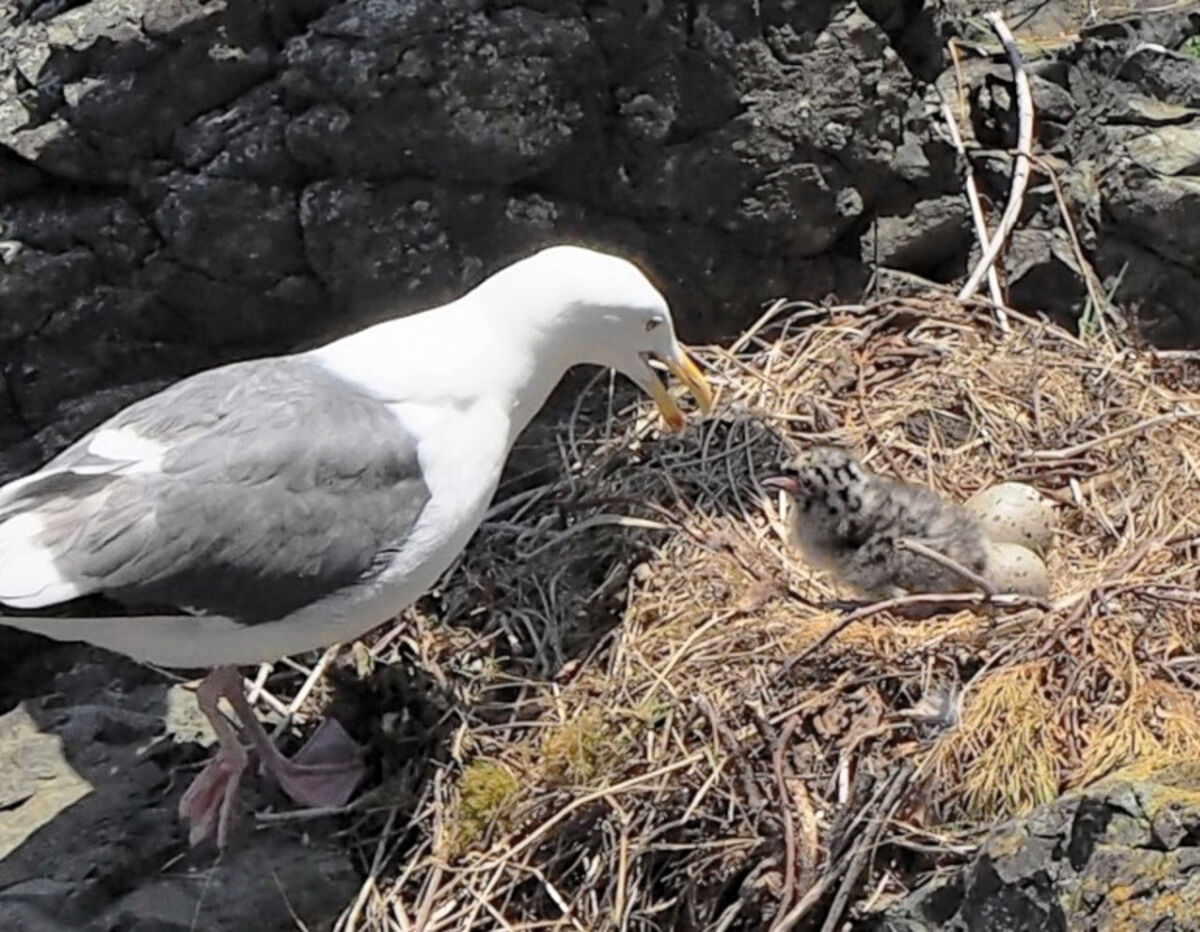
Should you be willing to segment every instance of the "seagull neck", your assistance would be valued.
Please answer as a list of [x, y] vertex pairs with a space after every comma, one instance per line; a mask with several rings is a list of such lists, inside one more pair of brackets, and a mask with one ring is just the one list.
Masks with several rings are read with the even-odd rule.
[[[513, 302], [511, 292], [496, 286], [503, 283], [501, 274], [485, 282], [463, 298], [432, 312], [442, 318], [439, 326], [454, 334], [457, 345], [447, 369], [460, 384], [474, 388], [479, 395], [486, 394], [502, 402], [509, 420], [509, 439], [510, 445], [541, 409], [568, 369], [580, 362], [577, 341], [572, 341], [561, 317], [536, 305], [547, 302], [546, 295], [540, 295], [540, 303], [525, 290], [520, 301]], [[558, 307], [562, 302], [553, 299], [552, 306]]]
[[532, 326], [527, 316], [497, 308], [482, 316], [467, 298], [426, 312], [384, 322], [338, 340], [307, 354], [322, 366], [388, 403], [444, 404], [464, 406], [489, 398], [502, 407], [510, 422], [510, 443], [526, 427], [574, 361], [554, 330]]

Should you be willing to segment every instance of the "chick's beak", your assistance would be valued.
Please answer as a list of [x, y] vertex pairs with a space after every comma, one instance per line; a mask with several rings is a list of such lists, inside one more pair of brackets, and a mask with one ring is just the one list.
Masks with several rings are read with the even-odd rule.
[[[667, 369], [671, 375], [679, 379], [695, 398], [702, 413], [707, 415], [713, 408], [713, 393], [711, 387], [699, 368], [680, 344], [675, 343], [671, 357], [656, 357]], [[667, 424], [675, 431], [681, 430], [686, 424], [685, 416], [662, 380], [652, 370], [649, 385], [650, 393]]]
[[799, 483], [794, 477], [785, 475], [778, 475], [765, 478], [761, 480], [761, 484], [769, 488], [780, 489], [791, 494], [794, 494], [799, 491]]

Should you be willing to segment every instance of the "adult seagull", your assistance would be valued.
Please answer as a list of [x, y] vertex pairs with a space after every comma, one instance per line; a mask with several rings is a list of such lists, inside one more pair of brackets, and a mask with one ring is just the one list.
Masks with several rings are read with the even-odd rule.
[[[621, 258], [578, 247], [556, 246], [510, 265], [453, 303], [373, 326], [312, 351], [235, 363], [199, 373], [122, 410], [34, 473], [0, 487], [0, 623], [63, 640], [80, 640], [161, 666], [214, 668], [196, 694], [220, 741], [217, 753], [183, 796], [180, 807], [193, 845], [214, 834], [223, 847], [250, 741], [267, 772], [294, 801], [311, 806], [342, 805], [362, 777], [359, 749], [339, 726], [328, 720], [293, 759], [282, 756], [252, 713], [236, 668], [356, 638], [410, 606], [445, 571], [481, 523], [512, 445], [569, 367], [587, 363], [613, 367], [649, 393], [672, 429], [681, 429], [686, 418], [651, 364], [655, 359], [687, 386], [706, 413], [712, 404], [711, 387], [677, 340], [667, 302], [639, 269]], [[220, 698], [230, 701], [237, 723], [217, 708]], [[121, 607], [115, 612], [94, 612], [97, 601]]]

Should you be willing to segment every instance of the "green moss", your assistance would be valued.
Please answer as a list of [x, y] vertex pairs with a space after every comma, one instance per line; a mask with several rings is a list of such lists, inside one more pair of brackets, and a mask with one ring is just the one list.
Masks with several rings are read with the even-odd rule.
[[548, 732], [542, 743], [541, 765], [546, 778], [552, 782], [588, 783], [618, 760], [626, 745], [617, 729], [606, 721], [603, 713], [598, 710], [587, 710], [576, 719]]
[[1200, 35], [1194, 35], [1185, 40], [1180, 47], [1179, 51], [1192, 58], [1200, 60]]
[[509, 814], [508, 806], [518, 795], [521, 785], [516, 775], [505, 765], [497, 761], [482, 759], [468, 765], [459, 781], [459, 799], [450, 833], [455, 850], [459, 851], [480, 837], [493, 821], [506, 821]]

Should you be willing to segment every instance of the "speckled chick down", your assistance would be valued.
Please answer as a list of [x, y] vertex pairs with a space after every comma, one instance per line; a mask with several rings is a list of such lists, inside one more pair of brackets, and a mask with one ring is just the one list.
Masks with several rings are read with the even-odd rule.
[[792, 538], [810, 564], [836, 573], [844, 582], [869, 597], [882, 598], [904, 593], [966, 591], [973, 587], [960, 574], [928, 558], [896, 546], [899, 538], [917, 540], [977, 574], [987, 575], [988, 539], [978, 519], [961, 507], [945, 501], [928, 488], [882, 477], [865, 470], [847, 450], [816, 446], [793, 460], [772, 484], [788, 490], [794, 500], [790, 515]]

